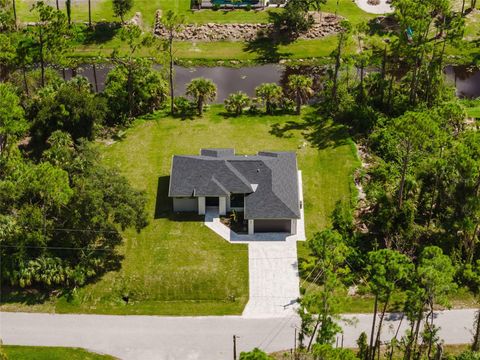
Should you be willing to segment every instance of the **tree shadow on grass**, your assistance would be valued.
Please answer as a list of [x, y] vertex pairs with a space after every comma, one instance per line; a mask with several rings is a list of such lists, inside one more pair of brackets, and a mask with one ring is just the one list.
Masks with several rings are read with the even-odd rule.
[[318, 149], [332, 148], [348, 144], [350, 140], [350, 135], [346, 126], [334, 123], [331, 119], [326, 119], [320, 116], [316, 112], [308, 114], [305, 118], [306, 123], [309, 124], [310, 131], [304, 134], [305, 138], [315, 147]]
[[269, 133], [276, 136], [276, 137], [283, 138], [290, 138], [294, 135], [288, 132], [294, 130], [305, 130], [308, 126], [308, 124], [303, 121], [289, 121], [287, 122], [282, 124], [278, 123], [273, 124], [270, 129]]
[[45, 303], [50, 298], [50, 294], [48, 291], [33, 289], [19, 289], [13, 288], [6, 286], [2, 286], [0, 290], [2, 294], [1, 298], [0, 305], [4, 305], [12, 303], [20, 303], [26, 305], [37, 305]]
[[109, 41], [113, 39], [116, 35], [121, 26], [119, 23], [99, 23], [90, 29], [88, 27], [84, 32], [85, 37], [83, 43], [87, 45], [90, 44], [101, 44]]
[[177, 213], [173, 212], [173, 203], [172, 199], [168, 195], [169, 188], [170, 176], [162, 176], [158, 178], [156, 202], [155, 206], [154, 219], [159, 219], [166, 218], [172, 221], [181, 222], [196, 222], [204, 220], [204, 216], [195, 213], [181, 212]]
[[314, 111], [307, 114], [301, 119], [297, 121], [290, 120], [285, 123], [276, 123], [272, 125], [269, 133], [280, 138], [290, 138], [294, 135], [288, 132], [295, 130], [301, 130], [304, 137], [314, 147], [318, 149], [322, 149], [340, 146], [349, 143], [350, 137], [347, 126], [336, 124], [331, 120], [325, 119], [315, 111]]
[[280, 52], [280, 45], [287, 45], [295, 41], [297, 37], [287, 33], [278, 26], [281, 21], [278, 13], [273, 12], [269, 12], [269, 24], [274, 24], [273, 27], [267, 30], [259, 32], [255, 38], [247, 42], [244, 48], [244, 51], [258, 55], [257, 61], [267, 63], [277, 63], [283, 58], [287, 58], [294, 54], [287, 52]]

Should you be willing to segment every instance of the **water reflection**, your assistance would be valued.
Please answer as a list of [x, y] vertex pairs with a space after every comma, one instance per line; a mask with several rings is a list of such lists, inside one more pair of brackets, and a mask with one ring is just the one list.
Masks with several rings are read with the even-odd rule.
[[[285, 87], [291, 74], [304, 74], [314, 77], [314, 90], [320, 90], [326, 71], [324, 67], [306, 66], [287, 67], [275, 64], [239, 68], [219, 67], [175, 67], [176, 95], [183, 95], [187, 84], [194, 78], [203, 77], [210, 79], [217, 85], [218, 91], [217, 102], [223, 102], [228, 95], [237, 91], [242, 91], [253, 97], [255, 88], [262, 83], [272, 82], [277, 83]], [[480, 69], [471, 67], [447, 66], [445, 70], [447, 79], [455, 84], [458, 96], [474, 98], [480, 97]], [[74, 70], [65, 70], [65, 79], [69, 79], [76, 74], [84, 76], [101, 92], [104, 88], [107, 75], [113, 66], [109, 64], [97, 64], [96, 66], [90, 65], [83, 65]]]

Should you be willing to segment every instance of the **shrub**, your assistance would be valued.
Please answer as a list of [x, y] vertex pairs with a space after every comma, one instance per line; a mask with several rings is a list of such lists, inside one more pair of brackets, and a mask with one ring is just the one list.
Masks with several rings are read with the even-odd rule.
[[176, 97], [174, 100], [174, 106], [175, 114], [179, 116], [183, 119], [190, 118], [191, 116], [192, 118], [195, 113], [195, 105], [186, 98], [184, 97]]
[[237, 116], [242, 114], [244, 109], [248, 107], [250, 103], [250, 99], [247, 94], [244, 93], [240, 91], [235, 93], [229, 95], [229, 96], [225, 101], [225, 107], [226, 111], [233, 114]]

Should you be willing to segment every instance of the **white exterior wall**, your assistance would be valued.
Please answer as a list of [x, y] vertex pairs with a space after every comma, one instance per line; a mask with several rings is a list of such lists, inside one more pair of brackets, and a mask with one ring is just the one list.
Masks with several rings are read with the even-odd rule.
[[231, 210], [230, 196], [227, 196], [226, 199], [226, 212], [230, 212]]
[[297, 219], [292, 219], [291, 222], [291, 234], [294, 235], [297, 233]]
[[226, 197], [219, 197], [219, 215], [226, 215]]
[[205, 197], [198, 197], [198, 214], [201, 215], [205, 215], [205, 207], [206, 201]]
[[250, 219], [248, 221], [248, 233], [249, 235], [253, 235], [254, 233], [254, 220]]

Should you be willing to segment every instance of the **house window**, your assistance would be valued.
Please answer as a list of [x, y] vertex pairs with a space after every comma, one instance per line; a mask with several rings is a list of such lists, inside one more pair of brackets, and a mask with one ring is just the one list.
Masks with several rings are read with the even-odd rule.
[[231, 194], [230, 199], [230, 207], [235, 208], [243, 208], [244, 206], [244, 194]]

